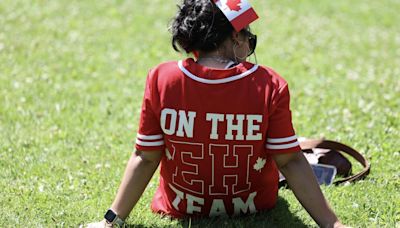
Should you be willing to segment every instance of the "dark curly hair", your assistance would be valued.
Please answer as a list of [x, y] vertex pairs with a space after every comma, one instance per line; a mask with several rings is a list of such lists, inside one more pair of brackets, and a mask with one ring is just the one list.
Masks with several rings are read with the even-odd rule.
[[215, 4], [212, 0], [183, 0], [182, 4], [178, 8], [178, 12], [172, 23], [171, 29], [172, 37], [172, 47], [178, 52], [183, 49], [187, 53], [197, 50], [207, 52], [215, 50], [231, 33], [234, 29], [230, 22], [222, 12]]

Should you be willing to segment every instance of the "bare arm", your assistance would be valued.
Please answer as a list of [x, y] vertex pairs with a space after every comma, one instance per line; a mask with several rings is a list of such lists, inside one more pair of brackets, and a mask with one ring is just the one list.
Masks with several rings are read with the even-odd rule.
[[121, 219], [125, 219], [129, 214], [141, 196], [146, 187], [153, 175], [158, 166], [162, 156], [162, 152], [160, 151], [144, 152], [146, 151], [136, 151], [132, 156], [129, 161], [126, 168], [125, 172], [117, 194], [115, 199], [111, 207], [119, 216]]
[[285, 177], [290, 187], [299, 201], [311, 216], [318, 224], [320, 226], [325, 228], [332, 227], [339, 227], [343, 226], [339, 221], [335, 214], [325, 199], [312, 170], [308, 162], [302, 152], [295, 153], [274, 155], [273, 157], [279, 169]]

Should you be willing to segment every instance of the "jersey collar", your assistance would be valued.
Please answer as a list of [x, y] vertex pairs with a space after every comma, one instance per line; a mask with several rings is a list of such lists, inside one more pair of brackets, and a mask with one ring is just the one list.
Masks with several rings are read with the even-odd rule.
[[182, 60], [178, 62], [179, 69], [188, 77], [196, 81], [207, 84], [220, 84], [227, 83], [241, 79], [253, 73], [258, 69], [258, 65], [253, 64], [248, 62], [244, 62], [239, 64], [234, 67], [227, 69], [219, 69], [206, 67], [196, 63], [192, 58], [187, 58], [189, 59]]

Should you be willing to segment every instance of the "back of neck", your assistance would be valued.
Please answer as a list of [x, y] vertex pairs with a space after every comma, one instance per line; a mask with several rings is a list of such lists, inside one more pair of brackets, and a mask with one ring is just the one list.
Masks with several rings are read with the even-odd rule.
[[204, 66], [212, 68], [223, 69], [227, 69], [237, 65], [237, 63], [230, 59], [224, 57], [216, 56], [199, 56], [197, 63]]

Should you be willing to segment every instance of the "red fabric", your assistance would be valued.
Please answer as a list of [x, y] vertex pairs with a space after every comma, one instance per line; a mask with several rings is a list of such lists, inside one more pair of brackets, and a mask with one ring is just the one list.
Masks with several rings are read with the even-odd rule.
[[136, 149], [146, 151], [159, 150], [166, 151], [161, 162], [160, 184], [153, 199], [152, 206], [153, 211], [179, 218], [187, 216], [211, 216], [225, 213], [229, 215], [255, 212], [272, 208], [276, 204], [278, 187], [278, 172], [270, 154], [299, 152], [300, 150], [292, 125], [289, 104], [290, 98], [286, 81], [270, 68], [259, 66], [246, 62], [226, 70], [212, 69], [199, 65], [192, 59], [187, 59], [181, 62], [181, 68], [177, 62], [163, 63], [149, 72], [144, 96]]

